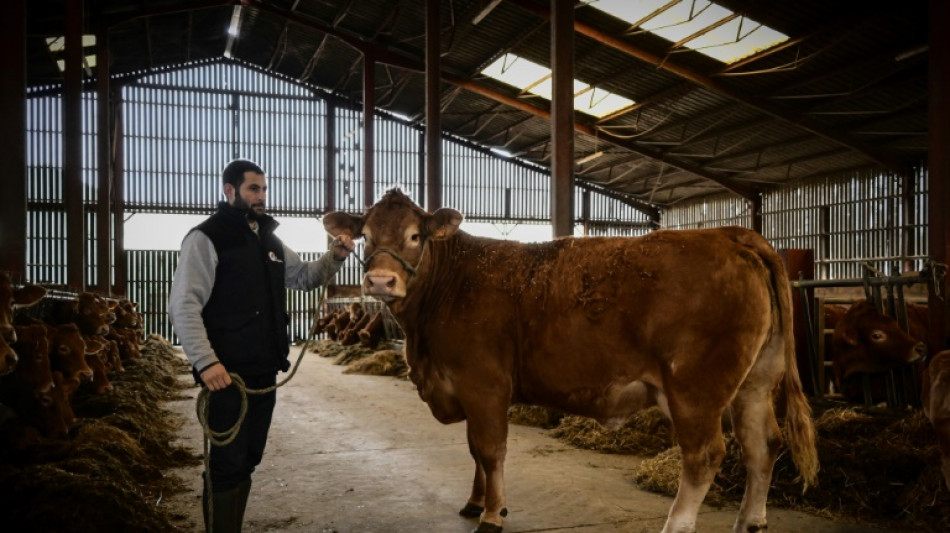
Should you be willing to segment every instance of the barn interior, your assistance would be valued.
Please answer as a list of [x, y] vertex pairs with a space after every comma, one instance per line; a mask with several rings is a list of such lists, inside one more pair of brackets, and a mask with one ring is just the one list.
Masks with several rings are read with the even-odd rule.
[[[302, 184], [306, 203], [275, 202], [274, 213], [315, 218], [335, 209], [361, 210], [394, 181], [383, 159], [394, 138], [416, 136], [408, 155], [413, 193], [419, 204], [431, 210], [461, 198], [474, 220], [498, 224], [550, 224], [552, 235], [640, 235], [656, 230], [739, 224], [757, 230], [785, 253], [793, 279], [804, 278], [793, 294], [810, 324], [820, 320], [814, 297], [866, 296], [886, 307], [913, 281], [913, 299], [927, 306], [927, 343], [931, 354], [948, 347], [950, 327], [944, 278], [950, 252], [950, 153], [948, 149], [948, 6], [942, 0], [911, 0], [897, 4], [858, 1], [666, 0], [631, 2], [623, 0], [14, 0], [3, 3], [0, 44], [8, 53], [0, 95], [0, 156], [12, 175], [0, 200], [0, 268], [18, 283], [41, 283], [65, 298], [84, 291], [138, 302], [147, 334], [176, 339], [167, 317], [167, 285], [174, 270], [175, 252], [127, 250], [123, 225], [138, 213], [209, 214], [215, 198], [204, 183], [224, 161], [199, 162], [218, 138], [189, 137], [189, 164], [170, 164], [163, 172], [187, 171], [178, 182], [141, 168], [141, 159], [158, 158], [159, 144], [135, 151], [130, 140], [183, 136], [181, 125], [152, 114], [133, 115], [131, 104], [145, 90], [150, 106], [190, 84], [188, 90], [214, 103], [183, 103], [181, 108], [238, 105], [239, 98], [317, 102], [348, 112], [354, 124], [348, 145], [326, 146], [316, 184]], [[823, 336], [800, 331], [800, 367], [816, 398], [828, 393]], [[207, 84], [189, 73], [210, 68], [239, 69], [301, 93]], [[481, 182], [465, 184], [465, 174], [451, 167], [450, 142], [503, 165], [479, 167]], [[517, 185], [486, 173], [515, 167], [540, 180], [519, 209]], [[900, 373], [889, 378], [890, 404], [914, 404], [919, 383]], [[293, 337], [306, 338], [317, 296], [292, 301]], [[355, 264], [342, 273], [334, 309], [344, 307], [361, 274]], [[138, 190], [157, 190], [154, 198], [133, 196]]]

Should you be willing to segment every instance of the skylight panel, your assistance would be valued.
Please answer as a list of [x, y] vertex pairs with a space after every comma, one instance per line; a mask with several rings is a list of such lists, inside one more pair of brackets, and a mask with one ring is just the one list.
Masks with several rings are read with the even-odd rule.
[[708, 0], [592, 0], [589, 5], [628, 22], [632, 25], [728, 64], [774, 46], [787, 40], [788, 36], [747, 17], [739, 15]]
[[[548, 68], [514, 54], [505, 54], [483, 70], [483, 74], [519, 89], [524, 92], [550, 100], [553, 96], [552, 81], [552, 71]], [[574, 109], [599, 118], [632, 105], [633, 101], [605, 90], [594, 87], [575, 79], [573, 83]]]
[[[50, 52], [61, 52], [65, 50], [65, 36], [59, 36], [55, 37], [49, 37], [45, 39]], [[96, 34], [83, 34], [81, 37], [82, 48], [92, 47], [96, 45]]]
[[[51, 53], [57, 56], [62, 56], [65, 52], [65, 36], [58, 36], [56, 37], [49, 37], [45, 39], [47, 46]], [[81, 44], [82, 48], [91, 48], [96, 46], [96, 34], [83, 34], [81, 37]], [[95, 53], [88, 55], [84, 55], [84, 68], [94, 68], [97, 62]], [[57, 66], [62, 73], [65, 69], [65, 59], [56, 59]]]

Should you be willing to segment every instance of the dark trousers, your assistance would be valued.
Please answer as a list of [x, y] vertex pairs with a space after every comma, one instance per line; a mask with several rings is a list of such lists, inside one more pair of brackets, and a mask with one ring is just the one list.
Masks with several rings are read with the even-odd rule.
[[[234, 441], [225, 446], [211, 446], [210, 457], [210, 465], [212, 489], [215, 493], [233, 489], [243, 482], [248, 480], [256, 467], [261, 462], [276, 401], [276, 390], [264, 395], [247, 394], [248, 408], [243, 424]], [[239, 416], [241, 405], [241, 395], [237, 387], [233, 385], [210, 395], [208, 423], [213, 431], [226, 431], [235, 424]], [[246, 389], [262, 389], [276, 384], [276, 375], [244, 377]]]

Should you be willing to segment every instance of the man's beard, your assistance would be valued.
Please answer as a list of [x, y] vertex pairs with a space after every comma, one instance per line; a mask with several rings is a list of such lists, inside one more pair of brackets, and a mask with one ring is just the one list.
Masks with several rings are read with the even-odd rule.
[[243, 199], [238, 193], [234, 199], [233, 207], [245, 213], [248, 218], [254, 220], [264, 214], [264, 206], [263, 201], [260, 205], [260, 212], [257, 211], [243, 200]]

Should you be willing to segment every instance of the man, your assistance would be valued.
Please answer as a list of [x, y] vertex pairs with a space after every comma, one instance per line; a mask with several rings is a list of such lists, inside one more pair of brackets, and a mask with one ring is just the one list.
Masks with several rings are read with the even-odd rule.
[[[314, 262], [304, 262], [273, 233], [278, 223], [265, 213], [266, 183], [264, 172], [257, 164], [247, 160], [234, 160], [223, 170], [223, 188], [227, 201], [219, 203], [217, 212], [188, 233], [183, 240], [179, 262], [170, 293], [169, 314], [176, 333], [192, 366], [196, 381], [211, 391], [208, 423], [212, 430], [222, 432], [235, 424], [241, 407], [241, 392], [232, 386], [231, 373], [239, 374], [248, 389], [262, 389], [276, 384], [277, 371], [287, 371], [290, 365], [285, 289], [311, 289], [319, 286], [335, 274], [354, 247], [353, 241], [346, 237], [335, 239], [329, 252]], [[226, 446], [211, 446], [209, 465], [212, 491], [209, 496], [206, 482], [203, 501], [206, 530], [217, 532], [240, 532], [254, 469], [261, 461], [276, 400], [276, 391], [261, 395], [248, 394], [248, 410], [235, 440]], [[209, 499], [213, 510], [209, 528]]]

